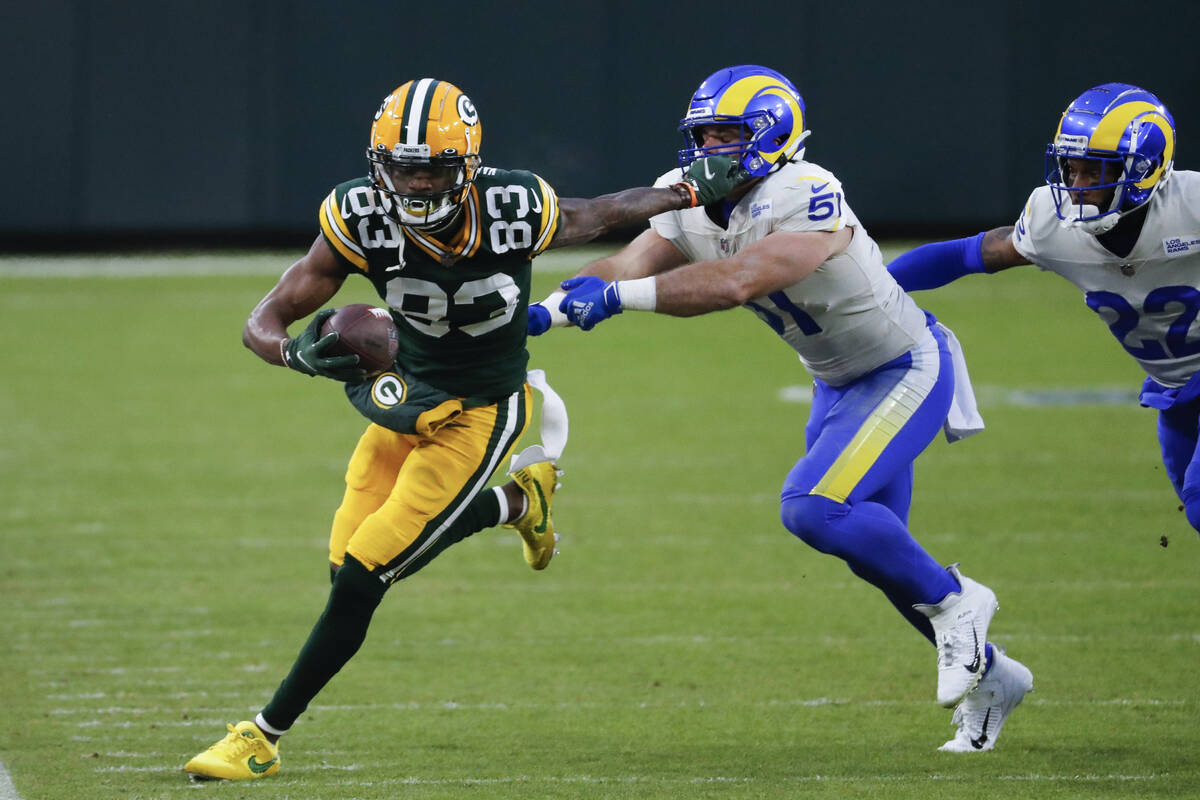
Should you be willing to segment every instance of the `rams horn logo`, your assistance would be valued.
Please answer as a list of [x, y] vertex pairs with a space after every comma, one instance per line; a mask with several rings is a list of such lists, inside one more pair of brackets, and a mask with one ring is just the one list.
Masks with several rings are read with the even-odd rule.
[[457, 110], [459, 115], [463, 122], [469, 125], [473, 125], [477, 123], [479, 119], [476, 109], [470, 99], [464, 94], [460, 94], [457, 100]]
[[396, 373], [386, 372], [377, 377], [372, 387], [371, 396], [376, 405], [382, 408], [387, 409], [403, 403], [406, 397], [407, 387], [403, 380]]

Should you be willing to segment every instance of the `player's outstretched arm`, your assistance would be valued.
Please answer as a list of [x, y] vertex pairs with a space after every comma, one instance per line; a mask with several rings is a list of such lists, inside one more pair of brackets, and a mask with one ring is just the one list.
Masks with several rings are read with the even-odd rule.
[[559, 308], [571, 322], [585, 331], [625, 309], [657, 312], [674, 316], [692, 316], [739, 306], [752, 299], [790, 286], [815, 271], [821, 264], [847, 247], [853, 235], [851, 228], [835, 231], [775, 232], [745, 248], [732, 257], [696, 262], [665, 271], [654, 277], [606, 282], [597, 276], [576, 277], [563, 282], [562, 287], [567, 293]]
[[318, 236], [308, 253], [288, 268], [273, 288], [253, 309], [243, 329], [243, 344], [267, 363], [291, 368], [309, 375], [321, 375], [340, 380], [360, 380], [364, 371], [357, 367], [357, 356], [321, 357], [321, 350], [332, 341], [329, 337], [319, 338], [320, 319], [316, 319], [296, 339], [289, 339], [287, 329], [290, 324], [314, 312], [331, 299], [341, 287], [346, 275], [322, 236]]
[[[660, 213], [710, 204], [724, 197], [747, 177], [737, 160], [728, 156], [709, 156], [692, 163], [680, 181], [667, 188], [646, 188], [632, 189], [587, 200], [560, 198], [563, 217], [562, 227], [551, 247], [588, 241], [609, 230], [644, 221]], [[606, 281], [644, 277], [677, 267], [686, 261], [681, 252], [669, 242], [648, 229], [620, 252], [589, 264], [577, 276], [595, 276]], [[529, 335], [540, 335], [552, 328], [572, 324], [559, 310], [564, 294], [556, 291], [541, 302], [529, 305], [528, 330]], [[610, 307], [610, 315], [620, 312], [620, 304]]]
[[1012, 243], [1013, 226], [1005, 226], [962, 239], [926, 244], [904, 253], [888, 265], [888, 270], [904, 290], [913, 291], [940, 287], [968, 274], [985, 272], [992, 273], [1028, 263]]
[[[592, 281], [598, 281], [600, 286], [616, 280], [627, 280], [652, 276], [677, 267], [686, 262], [686, 258], [678, 248], [653, 230], [649, 229], [644, 231], [630, 243], [613, 254], [589, 263], [577, 274], [576, 278], [590, 277]], [[560, 306], [566, 295], [565, 291], [556, 291], [541, 302], [529, 305], [528, 333], [535, 336], [543, 334], [552, 327], [563, 327], [573, 324], [560, 310]]]
[[583, 243], [609, 232], [643, 222], [661, 213], [704, 205], [721, 199], [746, 177], [736, 160], [727, 156], [710, 156], [693, 163], [679, 182], [664, 188], [640, 187], [588, 199], [576, 198], [559, 198], [562, 217], [560, 229], [549, 247], [554, 248]]

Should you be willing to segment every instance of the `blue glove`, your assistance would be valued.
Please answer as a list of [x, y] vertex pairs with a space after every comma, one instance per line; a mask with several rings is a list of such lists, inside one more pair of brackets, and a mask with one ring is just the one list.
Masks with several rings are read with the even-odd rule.
[[561, 301], [559, 310], [565, 314], [569, 321], [585, 331], [590, 330], [605, 319], [618, 314], [623, 310], [616, 282], [606, 282], [595, 276], [583, 276], [569, 279], [561, 283], [561, 288], [567, 292], [567, 296]]
[[549, 310], [539, 303], [528, 306], [527, 334], [531, 336], [539, 336], [548, 331], [551, 326], [551, 319]]

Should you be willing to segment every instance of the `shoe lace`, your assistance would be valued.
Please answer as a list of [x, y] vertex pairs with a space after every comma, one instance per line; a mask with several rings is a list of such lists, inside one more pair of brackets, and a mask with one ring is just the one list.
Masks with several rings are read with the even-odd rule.
[[977, 643], [973, 616], [966, 616], [939, 636], [938, 647], [940, 666], [950, 667], [956, 663], [955, 657], [973, 656]]
[[953, 666], [956, 652], [963, 642], [963, 639], [956, 629], [948, 632], [942, 636], [939, 645], [939, 650], [940, 666], [946, 667]]
[[212, 746], [213, 751], [225, 758], [235, 759], [255, 747], [255, 739], [239, 731], [231, 724], [227, 724], [228, 734], [221, 740]]

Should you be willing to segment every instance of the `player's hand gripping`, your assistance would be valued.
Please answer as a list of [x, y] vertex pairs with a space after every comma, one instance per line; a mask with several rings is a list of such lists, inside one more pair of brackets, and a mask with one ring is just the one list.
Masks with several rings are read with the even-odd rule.
[[318, 312], [300, 335], [286, 340], [280, 346], [285, 365], [289, 368], [310, 376], [318, 375], [343, 382], [356, 383], [365, 380], [365, 370], [358, 366], [359, 359], [358, 355], [328, 356], [322, 355], [323, 351], [339, 339], [338, 333], [332, 332], [322, 337], [319, 332], [325, 321], [335, 313], [335, 309], [325, 309]]
[[740, 182], [749, 175], [740, 167], [740, 161], [734, 157], [722, 155], [714, 155], [696, 160], [690, 165], [681, 182], [673, 186], [682, 187], [692, 198], [691, 207], [707, 205], [724, 197]]
[[590, 330], [605, 319], [618, 314], [623, 310], [619, 291], [615, 282], [606, 282], [597, 276], [580, 276], [563, 281], [560, 287], [568, 293], [559, 306], [559, 310], [565, 314], [571, 323], [586, 331]]

